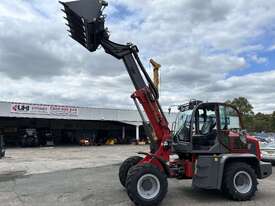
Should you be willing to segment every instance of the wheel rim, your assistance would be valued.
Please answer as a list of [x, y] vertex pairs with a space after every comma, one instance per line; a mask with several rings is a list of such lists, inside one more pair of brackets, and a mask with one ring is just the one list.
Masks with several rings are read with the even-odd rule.
[[158, 178], [154, 175], [150, 174], [144, 174], [146, 175], [141, 176], [139, 180], [138, 179], [137, 188], [138, 192], [141, 197], [148, 200], [148, 199], [152, 199], [156, 197], [159, 194], [160, 190], [160, 182]]
[[247, 193], [251, 190], [252, 186], [252, 179], [250, 175], [245, 171], [241, 171], [237, 172], [234, 176], [234, 178], [233, 180], [234, 186], [238, 192], [243, 194]]

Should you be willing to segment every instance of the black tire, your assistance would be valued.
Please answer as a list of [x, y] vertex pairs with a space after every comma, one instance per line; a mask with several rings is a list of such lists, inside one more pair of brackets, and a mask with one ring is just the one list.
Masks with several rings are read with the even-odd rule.
[[2, 151], [0, 155], [0, 159], [4, 157], [5, 157], [5, 151]]
[[47, 142], [46, 138], [44, 137], [40, 137], [42, 138], [38, 138], [38, 143], [39, 141], [38, 146], [40, 145], [43, 146], [46, 146]]
[[33, 137], [29, 136], [25, 138], [25, 146], [27, 147], [31, 147], [33, 145], [34, 139]]
[[22, 140], [21, 138], [20, 143], [21, 147], [26, 147], [26, 141], [24, 137], [22, 137]]
[[[129, 198], [133, 201], [135, 205], [140, 206], [155, 206], [159, 204], [164, 198], [167, 192], [168, 185], [167, 178], [166, 174], [162, 172], [152, 164], [145, 164], [143, 165], [138, 165], [134, 166], [129, 170], [126, 182], [126, 187]], [[138, 188], [138, 183], [141, 178], [145, 177], [145, 175], [151, 175], [155, 178], [157, 178], [159, 184], [159, 188], [156, 193], [152, 198], [145, 198], [140, 195]], [[151, 186], [152, 188], [152, 183]]]
[[[258, 184], [256, 175], [254, 170], [249, 164], [241, 162], [238, 162], [234, 163], [230, 163], [225, 169], [224, 173], [222, 189], [224, 194], [228, 196], [231, 199], [238, 201], [245, 201], [249, 200], [254, 196], [256, 191], [257, 191], [257, 184]], [[251, 185], [247, 187], [247, 191], [241, 192], [236, 187], [237, 183], [234, 184], [234, 181], [238, 181], [234, 177], [241, 173], [242, 173], [246, 174], [244, 176], [251, 177], [246, 180], [251, 183]], [[243, 181], [245, 180], [240, 180]]]
[[33, 147], [34, 146], [35, 147], [39, 147], [40, 146], [39, 139], [38, 137], [34, 137]]
[[138, 156], [134, 156], [130, 157], [124, 161], [121, 165], [119, 169], [119, 176], [120, 182], [123, 187], [125, 187], [126, 183], [127, 175], [130, 168], [134, 166], [143, 159], [142, 157]]

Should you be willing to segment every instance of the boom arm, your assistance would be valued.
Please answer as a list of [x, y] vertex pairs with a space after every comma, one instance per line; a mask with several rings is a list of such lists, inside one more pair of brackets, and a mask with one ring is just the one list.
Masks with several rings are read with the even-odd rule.
[[[146, 130], [151, 142], [151, 152], [154, 153], [159, 147], [162, 142], [170, 138], [170, 130], [168, 126], [168, 122], [158, 101], [159, 96], [156, 88], [152, 81], [141, 62], [138, 55], [138, 48], [134, 45], [130, 44], [122, 45], [112, 42], [105, 37], [101, 42], [101, 44], [105, 50], [105, 52], [119, 59], [123, 59], [125, 65], [128, 73], [135, 87], [136, 91], [131, 96], [134, 100], [142, 119]], [[145, 112], [148, 118], [156, 136], [156, 141], [149, 129], [142, 112], [139, 107], [136, 100], [142, 105]]]
[[[79, 43], [91, 52], [95, 52], [100, 44], [104, 48], [105, 52], [113, 56], [118, 59], [122, 59], [126, 67], [128, 73], [133, 83], [136, 90], [131, 96], [135, 103], [143, 121], [145, 128], [145, 130], [151, 141], [151, 154], [148, 154], [144, 159], [145, 162], [151, 161], [155, 158], [167, 161], [169, 160], [169, 147], [165, 147], [167, 144], [166, 140], [170, 139], [170, 130], [168, 126], [168, 122], [158, 101], [159, 96], [158, 91], [146, 71], [139, 58], [137, 46], [131, 44], [123, 45], [115, 43], [109, 40], [108, 30], [105, 27], [105, 15], [103, 15], [103, 9], [109, 4], [103, 0], [77, 0], [79, 1], [63, 2], [59, 2], [64, 6], [65, 18], [68, 22], [67, 26], [69, 27], [70, 37]], [[151, 128], [147, 123], [139, 106], [138, 102], [141, 104], [149, 120]], [[152, 127], [154, 132], [150, 131]]]

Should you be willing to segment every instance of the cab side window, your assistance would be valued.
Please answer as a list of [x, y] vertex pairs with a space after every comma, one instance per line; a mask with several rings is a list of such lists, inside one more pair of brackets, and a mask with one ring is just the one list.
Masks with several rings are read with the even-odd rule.
[[229, 106], [225, 106], [221, 105], [219, 106], [220, 120], [221, 130], [240, 130], [241, 128], [240, 123], [240, 119], [237, 111], [231, 107]]
[[217, 129], [216, 124], [216, 115], [215, 108], [201, 108], [203, 109], [198, 109], [198, 117], [199, 119], [198, 124], [198, 128], [196, 132], [196, 134], [201, 134], [205, 135]]

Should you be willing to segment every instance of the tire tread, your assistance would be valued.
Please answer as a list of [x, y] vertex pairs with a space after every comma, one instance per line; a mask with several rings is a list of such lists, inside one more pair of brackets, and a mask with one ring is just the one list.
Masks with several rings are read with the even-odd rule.
[[138, 156], [134, 156], [130, 157], [123, 162], [119, 169], [119, 179], [123, 187], [124, 186], [125, 188], [126, 183], [127, 175], [130, 168], [134, 166], [140, 161], [143, 159], [142, 157]]

